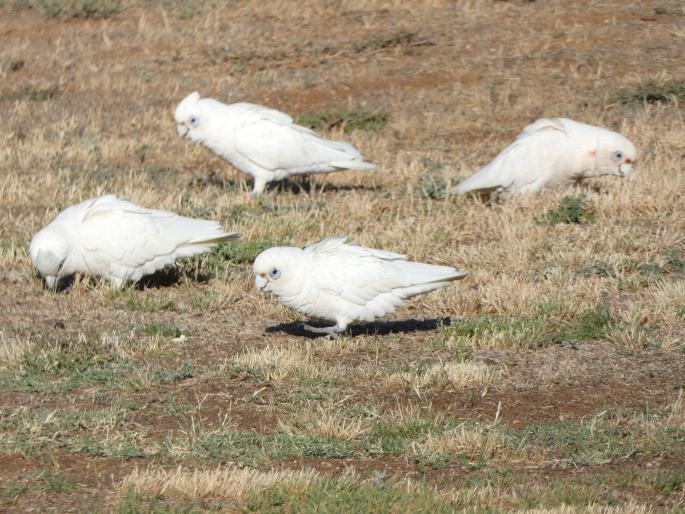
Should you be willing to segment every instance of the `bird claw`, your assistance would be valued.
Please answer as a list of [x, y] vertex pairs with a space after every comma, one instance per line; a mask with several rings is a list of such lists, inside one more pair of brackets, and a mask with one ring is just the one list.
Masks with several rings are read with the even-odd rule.
[[329, 327], [314, 327], [310, 325], [302, 323], [302, 328], [307, 331], [317, 334], [325, 334], [329, 338], [336, 340], [340, 337], [341, 332], [336, 325]]

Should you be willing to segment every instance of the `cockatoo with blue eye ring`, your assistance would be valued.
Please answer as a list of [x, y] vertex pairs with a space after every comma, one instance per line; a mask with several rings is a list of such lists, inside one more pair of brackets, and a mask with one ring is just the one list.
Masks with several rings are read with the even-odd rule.
[[622, 135], [604, 128], [593, 126], [562, 118], [538, 120], [524, 128], [513, 143], [507, 147], [488, 164], [469, 178], [457, 185], [450, 193], [486, 192], [498, 192], [514, 196], [528, 192], [536, 192], [543, 188], [576, 184], [587, 178], [608, 175], [623, 177], [629, 174], [637, 158], [636, 149], [632, 142]]
[[176, 260], [207, 252], [222, 242], [240, 237], [238, 233], [227, 233], [222, 230], [218, 222], [184, 217], [171, 212], [144, 208], [110, 195], [87, 200], [66, 209], [57, 215], [54, 220], [34, 236], [29, 247], [29, 253], [33, 263], [49, 288], [57, 286], [60, 279], [78, 272], [100, 276], [108, 279], [113, 287], [120, 287], [127, 281], [134, 282], [165, 267], [174, 265]]
[[376, 166], [364, 161], [359, 151], [348, 143], [324, 139], [311, 130], [293, 123], [293, 119], [285, 113], [250, 103], [225, 104], [211, 98], [201, 98], [198, 92], [193, 92], [178, 104], [174, 115], [179, 135], [204, 145], [240, 171], [251, 176], [254, 180], [252, 195], [256, 196], [263, 192], [267, 183], [282, 180], [292, 175], [312, 173], [326, 173], [345, 169], [374, 170]]
[[292, 247], [277, 247], [265, 250], [254, 261], [255, 286], [261, 291], [276, 294], [280, 303], [313, 318], [334, 321], [335, 326], [322, 328], [303, 325], [307, 330], [335, 337], [342, 332], [354, 321], [372, 321], [376, 318], [392, 312], [406, 299], [447, 286], [452, 281], [464, 278], [468, 273], [458, 271], [451, 267], [409, 261], [405, 255], [345, 243], [345, 237], [327, 239], [303, 249]]

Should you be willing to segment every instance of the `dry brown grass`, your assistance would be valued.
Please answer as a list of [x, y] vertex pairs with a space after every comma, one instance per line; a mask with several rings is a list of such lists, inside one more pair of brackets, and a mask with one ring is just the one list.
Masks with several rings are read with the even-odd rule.
[[[8, 0], [0, 8], [0, 112], [0, 218], [0, 363], [3, 451], [22, 453], [21, 462], [0, 467], [0, 480], [65, 459], [89, 492], [112, 488], [112, 477], [153, 496], [162, 491], [193, 499], [219, 490], [234, 499], [231, 480], [278, 480], [280, 461], [258, 461], [259, 472], [223, 467], [224, 461], [243, 462], [233, 455], [199, 465], [207, 438], [225, 432], [290, 430], [361, 446], [375, 420], [406, 427], [432, 417], [468, 423], [446, 434], [410, 434], [418, 455], [490, 455], [487, 466], [521, 466], [521, 456], [555, 472], [569, 464], [548, 448], [502, 448], [498, 429], [569, 420], [583, 428], [605, 408], [669, 404], [685, 370], [684, 163], [685, 120], [682, 99], [649, 103], [617, 101], [618, 90], [683, 81], [683, 7], [679, 1], [648, 2], [398, 1], [287, 2], [283, 0], [197, 3], [123, 1], [121, 12], [108, 19], [53, 19]], [[26, 251], [32, 235], [68, 205], [109, 192], [146, 206], [220, 220], [226, 229], [242, 232], [244, 240], [304, 245], [332, 235], [349, 234], [353, 241], [471, 272], [465, 280], [407, 303], [391, 319], [436, 321], [432, 324], [408, 323], [333, 341], [305, 340], [292, 324], [303, 319], [254, 289], [249, 264], [208, 259], [185, 265], [179, 279], [114, 294], [101, 282], [82, 279], [60, 294], [42, 289]], [[387, 113], [388, 126], [372, 131], [323, 130], [325, 135], [351, 141], [380, 168], [374, 174], [351, 171], [312, 177], [310, 188], [275, 187], [258, 204], [248, 197], [245, 178], [207, 150], [177, 137], [172, 117], [174, 105], [193, 89], [225, 101], [253, 101], [296, 115], [346, 107]], [[637, 144], [640, 162], [628, 179], [602, 178], [582, 187], [487, 204], [467, 197], [445, 197], [442, 192], [492, 159], [528, 123], [539, 116], [564, 116], [622, 131]], [[548, 224], [543, 218], [567, 196], [581, 194], [594, 212], [595, 224]], [[468, 488], [453, 505], [483, 509], [502, 492], [502, 509], [519, 510], [521, 497], [497, 486]], [[683, 429], [682, 398], [667, 418], [619, 418], [630, 426], [644, 425], [644, 440]], [[620, 490], [616, 506], [552, 507], [550, 512], [648, 512], [630, 491]], [[454, 462], [423, 477], [443, 493], [454, 483], [479, 472]], [[31, 486], [23, 496], [0, 495], [0, 510], [48, 509], [46, 495]], [[111, 508], [84, 490], [50, 497], [56, 509]], [[132, 471], [130, 458], [166, 442], [169, 453], [154, 453], [166, 470]], [[586, 312], [603, 310], [611, 320], [589, 336], [576, 325]], [[344, 461], [365, 477], [388, 464], [370, 457]], [[327, 471], [344, 465], [327, 455], [311, 455], [299, 452]], [[665, 450], [674, 460], [650, 453], [655, 466], [676, 466], [683, 452]], [[182, 330], [185, 338], [145, 331], [152, 325]], [[492, 421], [501, 404], [500, 423], [479, 432], [478, 423]], [[544, 489], [543, 471], [530, 484], [531, 495]], [[662, 493], [633, 484], [635, 490], [653, 500]], [[416, 469], [408, 462], [394, 471], [402, 477]], [[194, 407], [197, 398], [208, 398], [201, 411]], [[359, 418], [366, 409], [381, 417]], [[439, 328], [448, 316], [455, 326]], [[625, 464], [643, 465], [634, 455]]]
[[497, 379], [501, 372], [488, 365], [477, 362], [443, 362], [437, 363], [418, 373], [404, 372], [392, 373], [383, 378], [383, 385], [387, 387], [394, 387], [400, 385], [407, 384], [416, 389], [431, 385], [448, 383], [457, 387], [476, 386], [486, 386]]
[[241, 501], [246, 493], [251, 490], [257, 490], [276, 484], [287, 486], [297, 485], [304, 488], [317, 475], [307, 471], [281, 471], [263, 472], [246, 468], [242, 469], [231, 466], [219, 467], [212, 469], [185, 469], [180, 465], [175, 470], [151, 469], [141, 470], [137, 468], [123, 478], [119, 485], [121, 491], [132, 491], [136, 493], [154, 497], [159, 496], [181, 497], [187, 499], [200, 500], [206, 497], [211, 497], [215, 499], [229, 499], [237, 502]]

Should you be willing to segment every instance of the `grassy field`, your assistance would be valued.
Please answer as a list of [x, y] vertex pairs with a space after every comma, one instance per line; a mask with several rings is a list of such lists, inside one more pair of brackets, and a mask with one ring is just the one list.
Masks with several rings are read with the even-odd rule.
[[[0, 217], [0, 510], [55, 512], [495, 512], [614, 513], [679, 512], [685, 511], [685, 7], [682, 1], [404, 1], [167, 0], [0, 0]], [[471, 272], [467, 279], [407, 304], [389, 319], [359, 326], [338, 341], [307, 337], [298, 326], [301, 318], [255, 290], [249, 264], [259, 251], [280, 242], [300, 246], [343, 233], [354, 241]], [[26, 253], [31, 236], [67, 205], [109, 192], [146, 206], [220, 220], [226, 229], [241, 231], [244, 239], [121, 292], [80, 276], [63, 292], [44, 291]], [[172, 115], [176, 103], [192, 90], [226, 101], [250, 101], [282, 109], [328, 136], [352, 141], [379, 169], [374, 173], [349, 171], [276, 185], [256, 202], [244, 177], [206, 149], [177, 137]], [[602, 178], [582, 187], [487, 204], [471, 198], [445, 196], [444, 191], [488, 162], [528, 123], [540, 116], [563, 116], [621, 131], [637, 145], [639, 164], [628, 179]]]

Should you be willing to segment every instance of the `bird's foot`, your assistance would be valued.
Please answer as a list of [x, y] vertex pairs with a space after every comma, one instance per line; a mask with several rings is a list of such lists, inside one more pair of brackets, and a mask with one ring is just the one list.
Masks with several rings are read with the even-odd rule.
[[329, 338], [337, 340], [340, 336], [340, 334], [345, 330], [342, 330], [336, 325], [329, 327], [314, 327], [310, 325], [302, 323], [302, 328], [310, 332], [317, 334], [325, 334]]

